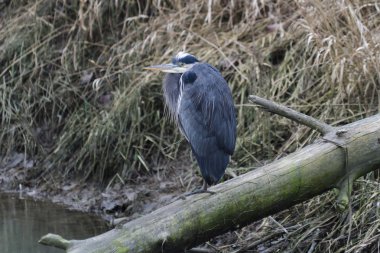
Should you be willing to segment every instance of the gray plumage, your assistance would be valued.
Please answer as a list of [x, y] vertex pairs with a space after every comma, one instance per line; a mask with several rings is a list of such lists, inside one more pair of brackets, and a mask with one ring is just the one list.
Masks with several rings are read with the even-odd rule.
[[182, 55], [178, 54], [173, 60], [173, 64], [191, 64], [190, 68], [182, 74], [180, 73], [170, 73], [165, 76], [163, 89], [166, 105], [172, 117], [176, 120], [181, 132], [190, 144], [194, 155], [198, 163], [203, 177], [209, 186], [217, 183], [223, 175], [235, 148], [236, 136], [236, 119], [234, 105], [232, 95], [227, 83], [218, 70], [206, 63], [201, 63], [193, 56], [182, 52]]

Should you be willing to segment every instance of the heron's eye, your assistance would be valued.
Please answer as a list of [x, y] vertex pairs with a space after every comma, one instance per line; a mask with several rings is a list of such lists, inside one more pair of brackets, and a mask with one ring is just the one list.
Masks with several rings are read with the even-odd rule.
[[182, 67], [183, 66], [186, 64], [183, 62], [178, 62], [177, 64]]

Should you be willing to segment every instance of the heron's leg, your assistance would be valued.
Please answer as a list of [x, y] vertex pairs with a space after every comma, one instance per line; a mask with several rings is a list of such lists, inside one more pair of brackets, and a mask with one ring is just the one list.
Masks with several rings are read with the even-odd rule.
[[204, 179], [203, 181], [202, 190], [207, 191], [208, 186], [206, 181]]

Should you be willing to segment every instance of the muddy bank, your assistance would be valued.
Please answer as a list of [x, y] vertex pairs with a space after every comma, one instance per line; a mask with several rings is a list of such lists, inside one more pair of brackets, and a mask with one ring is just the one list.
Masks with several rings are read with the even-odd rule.
[[120, 217], [125, 217], [129, 220], [152, 211], [171, 202], [175, 197], [188, 190], [201, 184], [201, 178], [196, 175], [196, 168], [193, 168], [190, 155], [185, 153], [181, 155], [179, 160], [173, 161], [163, 161], [162, 165], [158, 166], [149, 173], [136, 174], [132, 179], [126, 181], [120, 177], [116, 176], [108, 181], [107, 184], [100, 184], [90, 180], [86, 182], [64, 178], [54, 177], [50, 175], [42, 175], [35, 177], [38, 166], [35, 160], [28, 158], [25, 154], [14, 152], [10, 156], [1, 159], [0, 168], [0, 191], [20, 192], [34, 198], [46, 200], [63, 205], [63, 208], [73, 209], [97, 214], [108, 220]]

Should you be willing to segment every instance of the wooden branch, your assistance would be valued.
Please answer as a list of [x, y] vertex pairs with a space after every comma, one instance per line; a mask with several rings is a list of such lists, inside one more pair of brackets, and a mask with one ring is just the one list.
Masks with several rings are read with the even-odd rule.
[[337, 186], [350, 188], [350, 184], [345, 184], [348, 177], [350, 181], [380, 167], [380, 114], [344, 126], [344, 134], [338, 135], [322, 124], [318, 128], [327, 134], [320, 140], [288, 156], [250, 172], [210, 188], [217, 194], [212, 195], [206, 194], [194, 195], [184, 200], [179, 200], [144, 216], [131, 221], [103, 234], [84, 240], [73, 240], [69, 241], [49, 235], [45, 237], [44, 243], [55, 246], [64, 245], [67, 253], [85, 253], [138, 252], [142, 253], [159, 252], [179, 252], [203, 243], [217, 235], [244, 226], [264, 217], [285, 209]]
[[334, 131], [334, 127], [331, 126], [314, 118], [296, 111], [284, 106], [262, 98], [250, 94], [249, 98], [250, 102], [257, 104], [261, 106], [266, 110], [279, 115], [283, 116], [299, 123], [307, 126], [325, 135], [330, 132]]
[[[281, 105], [274, 102], [254, 95], [250, 95], [249, 98], [250, 102], [255, 103], [261, 106], [266, 110], [273, 113], [283, 116], [299, 123], [307, 126], [319, 132], [325, 136], [329, 134], [331, 135], [336, 134], [330, 138], [321, 138], [332, 143], [343, 149], [346, 161], [345, 168], [348, 172], [348, 166], [347, 161], [348, 157], [348, 153], [347, 149], [344, 144], [339, 142], [335, 137], [341, 137], [348, 131], [344, 128], [336, 128], [329, 125], [314, 118]], [[338, 208], [342, 210], [346, 209], [348, 205], [352, 189], [353, 182], [352, 175], [347, 175], [347, 178], [342, 179], [338, 184], [336, 188], [338, 190], [337, 195], [338, 196], [337, 200]]]

